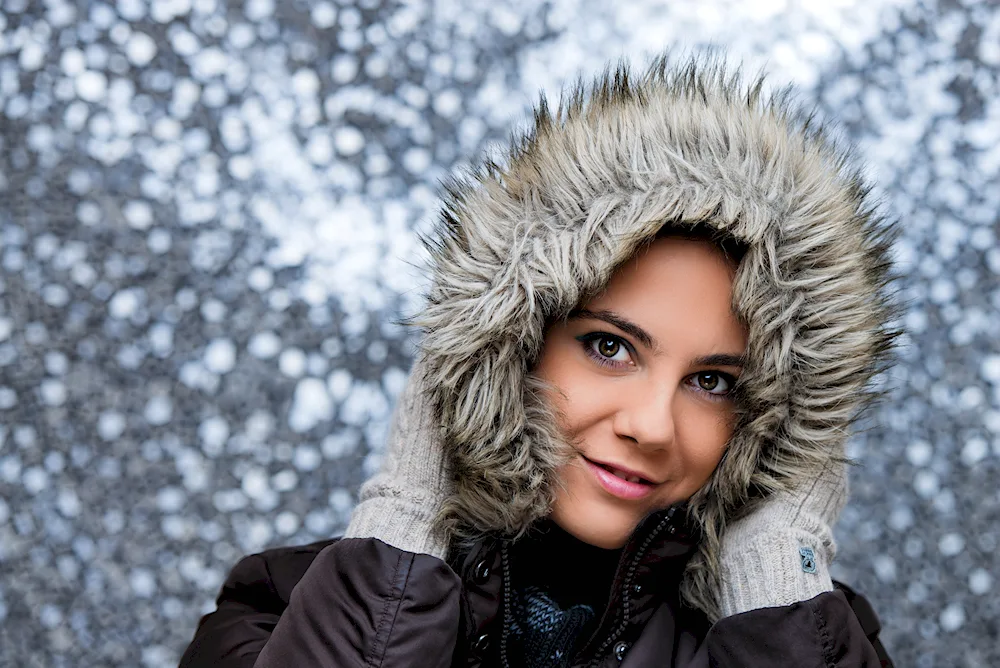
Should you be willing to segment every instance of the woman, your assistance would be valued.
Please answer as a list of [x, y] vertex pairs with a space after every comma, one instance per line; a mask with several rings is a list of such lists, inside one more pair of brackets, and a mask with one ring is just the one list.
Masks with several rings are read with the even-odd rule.
[[433, 256], [433, 286], [419, 323], [425, 330], [420, 356], [397, 408], [384, 467], [364, 486], [345, 538], [249, 556], [235, 567], [220, 595], [217, 611], [203, 617], [182, 666], [678, 666], [889, 666], [877, 637], [878, 622], [865, 600], [829, 578], [833, 525], [846, 498], [844, 443], [852, 421], [870, 399], [870, 379], [884, 364], [889, 342], [888, 225], [872, 214], [858, 176], [845, 170], [846, 158], [781, 100], [763, 100], [760, 81], [748, 87], [713, 63], [672, 64], [661, 58], [637, 81], [623, 67], [574, 92], [555, 115], [540, 104], [531, 131], [515, 143], [504, 166], [488, 163], [470, 181], [451, 186]]

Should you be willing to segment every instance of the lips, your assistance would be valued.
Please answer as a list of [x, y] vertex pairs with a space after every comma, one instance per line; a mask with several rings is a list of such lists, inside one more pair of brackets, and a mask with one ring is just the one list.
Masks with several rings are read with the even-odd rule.
[[613, 465], [591, 460], [581, 455], [586, 465], [602, 488], [611, 495], [622, 499], [631, 500], [641, 499], [651, 493], [656, 488], [657, 484], [649, 481], [636, 472], [623, 469]]

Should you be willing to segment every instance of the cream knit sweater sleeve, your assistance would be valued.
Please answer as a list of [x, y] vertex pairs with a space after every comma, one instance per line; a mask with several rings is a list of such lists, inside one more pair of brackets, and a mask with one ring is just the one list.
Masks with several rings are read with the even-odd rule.
[[359, 502], [353, 512], [344, 538], [373, 537], [405, 551], [429, 554], [444, 559], [448, 548], [447, 538], [434, 530], [434, 520], [451, 488], [440, 438], [440, 432], [425, 384], [422, 361], [417, 359], [394, 412], [380, 471], [361, 486]]

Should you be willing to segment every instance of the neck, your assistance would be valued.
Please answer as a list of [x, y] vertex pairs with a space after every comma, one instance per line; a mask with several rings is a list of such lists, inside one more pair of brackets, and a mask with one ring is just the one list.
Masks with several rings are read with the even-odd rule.
[[576, 538], [550, 520], [546, 519], [538, 523], [527, 535], [512, 546], [512, 577], [517, 586], [534, 585], [547, 591], [564, 605], [573, 605], [579, 603], [590, 605], [599, 612], [606, 603], [622, 553], [622, 549], [607, 549], [591, 545]]

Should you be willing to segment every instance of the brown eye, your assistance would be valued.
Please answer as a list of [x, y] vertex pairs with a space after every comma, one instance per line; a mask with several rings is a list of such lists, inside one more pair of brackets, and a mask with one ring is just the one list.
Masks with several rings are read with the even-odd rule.
[[729, 394], [732, 389], [735, 380], [727, 374], [716, 372], [703, 372], [695, 375], [692, 379], [698, 389], [721, 398]]
[[720, 380], [718, 375], [713, 373], [703, 373], [698, 375], [698, 383], [701, 388], [707, 391], [713, 391], [718, 387]]
[[609, 338], [602, 338], [598, 340], [597, 351], [603, 356], [611, 358], [617, 355], [621, 348], [621, 344], [616, 340]]
[[628, 343], [623, 341], [618, 337], [607, 333], [593, 332], [577, 338], [583, 344], [585, 352], [592, 360], [601, 365], [616, 368], [622, 368], [635, 364], [632, 360]]

